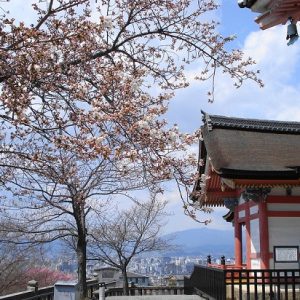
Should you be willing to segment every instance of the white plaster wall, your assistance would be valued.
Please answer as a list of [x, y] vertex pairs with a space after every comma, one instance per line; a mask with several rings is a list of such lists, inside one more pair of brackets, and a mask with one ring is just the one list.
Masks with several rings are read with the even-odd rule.
[[[294, 217], [268, 217], [269, 233], [269, 249], [270, 253], [273, 253], [273, 246], [300, 246], [300, 218]], [[298, 264], [290, 263], [276, 263], [276, 268], [298, 268], [299, 266]], [[270, 267], [273, 268], [274, 266], [274, 262], [272, 258], [270, 261]]]
[[268, 211], [300, 211], [300, 204], [286, 203], [282, 204], [274, 203], [269, 203], [268, 205], [267, 203]]
[[238, 214], [239, 218], [244, 218], [245, 216], [245, 210], [241, 210], [241, 212], [240, 210]]
[[272, 259], [270, 259], [270, 269], [298, 269], [300, 268], [299, 263], [276, 263], [274, 266], [274, 260]]
[[250, 207], [250, 215], [256, 214], [258, 211], [258, 205], [257, 205]]
[[251, 269], [260, 269], [261, 267], [260, 263], [260, 259], [252, 259], [250, 260], [251, 264]]
[[250, 221], [250, 226], [251, 244], [251, 253], [259, 253], [260, 251], [260, 240], [259, 223], [259, 219], [254, 219]]
[[[274, 187], [276, 188], [272, 188], [270, 193], [269, 194], [269, 195], [280, 196], [285, 196], [286, 194], [286, 189], [281, 187]], [[300, 187], [294, 187], [290, 189], [292, 190], [292, 196], [299, 196], [300, 194]]]

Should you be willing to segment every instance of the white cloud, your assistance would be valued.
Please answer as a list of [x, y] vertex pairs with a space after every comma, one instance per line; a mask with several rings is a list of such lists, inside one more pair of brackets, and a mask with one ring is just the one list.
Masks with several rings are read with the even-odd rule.
[[[200, 125], [200, 110], [202, 109], [210, 113], [253, 118], [287, 119], [300, 120], [299, 109], [300, 111], [300, 85], [298, 79], [300, 52], [300, 41], [291, 46], [286, 46], [285, 33], [286, 28], [279, 26], [269, 30], [252, 32], [249, 34], [244, 43], [243, 49], [246, 56], [251, 56], [258, 64], [253, 68], [261, 70], [260, 75], [264, 82], [265, 88], [259, 88], [258, 85], [250, 81], [245, 82], [243, 86], [239, 89], [233, 87], [231, 79], [223, 75], [218, 75], [216, 79], [215, 94], [215, 103], [211, 104], [207, 103], [206, 93], [209, 87], [206, 82], [205, 84], [192, 80], [191, 86], [183, 92], [179, 93], [176, 100], [170, 106], [171, 112], [169, 113], [172, 118], [178, 118], [175, 120], [182, 127], [194, 130]], [[190, 79], [197, 70], [193, 70], [189, 75]]]
[[296, 62], [299, 61], [300, 47], [296, 42], [293, 46], [287, 46], [285, 37], [286, 37], [286, 26], [278, 26], [265, 31], [258, 31], [251, 33], [245, 41], [244, 50], [245, 54], [254, 58], [262, 71], [262, 75], [266, 82], [267, 85], [269, 81], [275, 81], [279, 80], [281, 81], [289, 80], [291, 76], [297, 68]]

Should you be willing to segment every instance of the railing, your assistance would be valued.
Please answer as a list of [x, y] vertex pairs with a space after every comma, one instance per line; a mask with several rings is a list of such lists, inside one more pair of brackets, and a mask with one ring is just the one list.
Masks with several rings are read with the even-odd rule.
[[185, 294], [198, 294], [204, 296], [209, 296], [215, 299], [221, 300], [226, 299], [226, 294], [225, 275], [224, 270], [220, 269], [196, 265], [192, 274], [189, 279], [185, 276]]
[[[156, 295], [179, 295], [184, 294], [184, 287], [175, 287], [163, 286], [157, 287], [149, 286], [147, 287], [131, 287], [129, 288], [129, 292], [131, 296]], [[115, 296], [123, 296], [123, 289], [121, 288], [110, 288], [105, 292], [106, 297]]]
[[0, 296], [0, 300], [53, 300], [54, 291], [54, 287], [52, 285], [51, 287], [47, 287], [41, 288], [36, 291], [25, 291], [4, 296]]
[[292, 270], [278, 270], [271, 269], [267, 270], [225, 270], [226, 278], [227, 294], [229, 299], [234, 299], [235, 296], [239, 299], [250, 299], [250, 294], [252, 299], [272, 299], [277, 300], [300, 299], [300, 270], [290, 269]]
[[227, 265], [219, 264], [207, 264], [207, 266], [212, 268], [219, 269], [224, 269], [228, 270], [226, 269], [232, 270], [241, 269], [245, 269], [248, 267], [244, 264], [239, 266], [237, 266], [233, 264], [225, 264]]
[[[37, 289], [36, 290], [24, 291], [19, 293], [9, 294], [11, 295], [0, 296], [0, 300], [53, 300], [54, 298], [54, 288], [55, 287], [51, 286], [50, 287], [46, 287]], [[88, 295], [91, 299], [93, 295], [94, 291], [99, 288], [99, 285], [97, 280], [90, 280], [87, 282], [88, 288]]]
[[277, 269], [259, 270], [227, 269], [214, 268], [202, 266], [195, 266], [194, 271], [190, 278], [185, 278], [185, 292], [189, 294], [193, 293], [219, 300], [231, 299], [248, 300], [252, 299], [287, 300], [300, 300], [300, 269], [291, 269], [281, 270]]
[[[38, 289], [34, 291], [26, 291], [18, 293], [8, 295], [4, 296], [0, 296], [0, 300], [54, 300], [54, 287], [52, 286]], [[179, 295], [184, 294], [184, 287], [177, 287], [161, 286], [159, 287], [130, 287], [129, 291], [131, 296], [146, 295]], [[97, 280], [92, 280], [87, 282], [88, 286], [88, 297], [92, 298], [95, 291], [99, 289], [99, 284]], [[109, 288], [105, 293], [107, 297], [112, 296], [123, 296], [123, 288]]]
[[93, 279], [95, 280], [91, 280], [87, 281], [88, 293], [88, 297], [92, 298], [94, 293], [94, 291], [98, 290], [99, 288], [99, 283], [97, 279]]

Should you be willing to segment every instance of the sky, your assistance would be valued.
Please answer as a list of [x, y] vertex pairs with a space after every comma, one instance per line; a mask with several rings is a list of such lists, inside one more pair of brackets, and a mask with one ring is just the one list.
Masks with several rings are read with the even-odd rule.
[[[277, 26], [262, 32], [254, 21], [256, 15], [248, 9], [240, 9], [237, 4], [237, 0], [221, 0], [219, 10], [215, 12], [215, 18], [220, 21], [219, 31], [224, 35], [237, 35], [236, 39], [231, 45], [244, 51], [245, 55], [250, 56], [257, 62], [255, 69], [260, 69], [260, 76], [266, 86], [262, 88], [252, 82], [245, 82], [241, 88], [236, 89], [229, 78], [221, 76], [216, 77], [215, 90], [215, 103], [208, 103], [207, 99], [208, 85], [192, 80], [189, 87], [177, 93], [175, 97], [171, 102], [167, 117], [170, 123], [177, 123], [182, 131], [192, 132], [201, 126], [201, 110], [213, 114], [218, 114], [227, 116], [251, 118], [296, 121], [300, 121], [300, 84], [299, 80], [300, 56], [300, 40], [291, 46], [286, 46], [286, 26]], [[183, 214], [182, 203], [174, 187], [169, 186], [164, 196], [169, 202], [167, 209], [170, 214], [169, 220], [165, 229], [166, 233], [193, 228], [200, 228], [205, 226], [197, 223]], [[213, 219], [208, 228], [227, 230], [232, 230], [231, 224], [225, 222], [222, 217], [227, 211], [223, 208], [218, 208], [210, 215], [203, 215], [203, 220], [208, 218]], [[34, 1], [12, 0], [11, 5], [11, 10], [21, 15], [29, 23], [31, 16], [21, 12]], [[189, 71], [190, 77], [197, 72], [198, 66], [194, 65]], [[196, 144], [191, 151], [198, 151]]]
[[[225, 35], [237, 35], [236, 39], [232, 46], [243, 50], [246, 55], [252, 57], [257, 63], [255, 67], [260, 70], [260, 76], [265, 86], [261, 88], [253, 82], [245, 82], [241, 88], [236, 89], [228, 78], [217, 77], [215, 99], [213, 104], [207, 102], [207, 86], [200, 82], [193, 81], [188, 88], [179, 92], [170, 106], [168, 117], [171, 122], [176, 122], [183, 131], [193, 131], [201, 126], [201, 110], [209, 113], [235, 117], [296, 121], [300, 121], [300, 63], [300, 40], [291, 46], [286, 46], [286, 26], [277, 26], [262, 32], [254, 21], [256, 14], [247, 9], [239, 9], [236, 0], [223, 0], [216, 16], [220, 23], [219, 31]], [[170, 202], [167, 210], [174, 213], [169, 219], [166, 229], [168, 231], [178, 231], [193, 228], [201, 228], [205, 226], [197, 223], [182, 214], [182, 207], [175, 191], [169, 191], [165, 196]], [[222, 217], [226, 212], [226, 208], [218, 208], [210, 216], [203, 215], [204, 219], [208, 217], [213, 220], [208, 226], [212, 228], [226, 230], [233, 230], [231, 224], [224, 221]], [[192, 72], [196, 71], [196, 67]]]

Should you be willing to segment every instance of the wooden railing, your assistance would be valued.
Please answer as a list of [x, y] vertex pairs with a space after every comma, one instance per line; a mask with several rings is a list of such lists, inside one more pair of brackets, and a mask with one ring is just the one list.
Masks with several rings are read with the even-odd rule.
[[207, 267], [209, 267], [217, 269], [235, 270], [238, 269], [243, 270], [241, 269], [245, 269], [248, 267], [244, 264], [240, 266], [237, 266], [233, 264], [207, 264]]
[[[0, 297], [0, 300], [54, 300], [54, 286], [49, 287], [41, 288], [35, 291], [26, 291], [18, 293], [8, 295]], [[179, 295], [184, 294], [184, 287], [172, 287], [166, 286], [152, 287], [130, 287], [130, 296], [147, 295]], [[99, 284], [97, 280], [88, 281], [88, 295], [91, 299], [95, 290], [98, 290]], [[105, 293], [106, 297], [115, 296], [123, 296], [123, 288], [110, 288]]]
[[185, 294], [198, 294], [204, 296], [209, 296], [215, 299], [222, 300], [226, 300], [225, 274], [223, 269], [218, 268], [214, 268], [202, 266], [195, 266], [192, 274], [189, 279], [186, 276], [184, 281], [185, 287]]
[[[184, 287], [180, 287], [160, 286], [159, 287], [153, 286], [150, 286], [146, 287], [138, 287], [130, 288], [129, 291], [130, 295], [133, 296], [156, 295], [179, 295], [184, 294]], [[123, 289], [121, 288], [110, 288], [105, 292], [106, 297], [115, 296], [123, 296]]]
[[[54, 298], [54, 286], [49, 286], [51, 287], [45, 287], [34, 290], [26, 291], [21, 292], [3, 296], [0, 296], [0, 300], [53, 300]], [[87, 280], [88, 290], [88, 295], [91, 299], [93, 295], [93, 292], [97, 289], [98, 289], [99, 285], [97, 280], [89, 280], [88, 282]]]
[[248, 300], [252, 299], [285, 300], [296, 300], [300, 299], [300, 269], [283, 269], [253, 270], [237, 269], [215, 268], [203, 266], [195, 266], [194, 270], [190, 278], [185, 278], [185, 293], [189, 294], [193, 294], [193, 293], [219, 300], [231, 299]]
[[291, 299], [293, 300], [300, 299], [300, 270], [290, 269], [270, 269], [268, 270], [228, 270], [225, 272], [226, 276], [227, 296], [230, 299], [234, 299], [235, 296], [238, 299], [250, 299], [250, 294], [253, 299], [266, 299], [287, 300]]
[[0, 296], [0, 300], [53, 300], [54, 291], [54, 287], [52, 286], [48, 287], [41, 288], [36, 291], [25, 291], [8, 295], [4, 296]]

